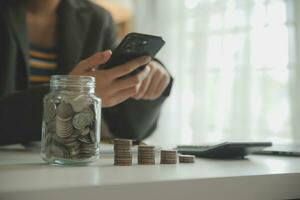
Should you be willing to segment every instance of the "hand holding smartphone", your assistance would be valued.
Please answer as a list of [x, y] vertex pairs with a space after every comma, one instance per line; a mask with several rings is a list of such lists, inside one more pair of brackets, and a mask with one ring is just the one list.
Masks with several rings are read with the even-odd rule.
[[[103, 69], [107, 69], [118, 66], [141, 56], [149, 56], [152, 58], [156, 57], [155, 56], [163, 46], [166, 42], [161, 37], [153, 35], [150, 35], [138, 33], [129, 33], [121, 42], [115, 50], [114, 50], [112, 55], [108, 62], [102, 66]], [[144, 66], [139, 67], [139, 68], [124, 77], [126, 77], [131, 76], [136, 74], [143, 70], [146, 67]]]

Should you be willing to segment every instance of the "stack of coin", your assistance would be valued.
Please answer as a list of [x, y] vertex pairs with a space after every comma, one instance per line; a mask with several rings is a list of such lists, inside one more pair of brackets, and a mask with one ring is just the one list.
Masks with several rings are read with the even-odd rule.
[[47, 111], [47, 114], [44, 113], [44, 119], [46, 123], [49, 122], [55, 117], [56, 113], [56, 107], [55, 103], [48, 101], [46, 102], [45, 103], [45, 111]]
[[56, 126], [56, 133], [59, 137], [63, 138], [67, 138], [68, 137], [72, 134], [73, 130], [72, 121], [72, 117], [74, 113], [74, 112], [71, 105], [67, 103], [63, 102], [62, 102], [58, 105], [57, 109]]
[[51, 135], [47, 135], [46, 138], [46, 140], [47, 148], [45, 148], [47, 155], [47, 156], [52, 157], [52, 156], [62, 158], [69, 158], [70, 156], [69, 152], [68, 151], [65, 147], [61, 145], [52, 138]]
[[176, 164], [177, 162], [177, 151], [175, 150], [162, 150], [161, 153], [161, 162], [159, 163], [164, 164]]
[[138, 148], [138, 164], [147, 165], [154, 165], [155, 163], [155, 146], [145, 145], [139, 145]]
[[179, 162], [182, 163], [194, 163], [195, 161], [195, 156], [193, 155], [179, 155]]
[[59, 137], [64, 138], [66, 138], [72, 135], [73, 129], [71, 118], [69, 119], [62, 119], [58, 117], [56, 119], [56, 133]]
[[132, 165], [132, 149], [131, 151], [132, 145], [132, 140], [126, 139], [114, 139], [114, 164], [120, 166], [128, 166]]
[[90, 155], [94, 155], [98, 153], [99, 153], [98, 146], [97, 144], [93, 143], [81, 143], [80, 148], [80, 153], [79, 151], [80, 158], [88, 158], [92, 156]]

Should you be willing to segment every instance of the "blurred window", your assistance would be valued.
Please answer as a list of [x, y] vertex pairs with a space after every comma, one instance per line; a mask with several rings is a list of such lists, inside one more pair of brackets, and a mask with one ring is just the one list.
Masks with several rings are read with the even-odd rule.
[[161, 35], [166, 39], [167, 44], [159, 56], [165, 63], [175, 77], [175, 83], [172, 95], [164, 108], [158, 130], [159, 134], [154, 135], [150, 140], [157, 142], [161, 140], [176, 144], [181, 143], [191, 143], [214, 142], [228, 140], [270, 140], [276, 142], [290, 142], [300, 138], [297, 128], [297, 119], [300, 120], [300, 116], [294, 106], [300, 103], [296, 101], [293, 75], [296, 68], [295, 59], [295, 32], [296, 26], [294, 12], [295, 1], [290, 0], [152, 0], [135, 0], [135, 30]]

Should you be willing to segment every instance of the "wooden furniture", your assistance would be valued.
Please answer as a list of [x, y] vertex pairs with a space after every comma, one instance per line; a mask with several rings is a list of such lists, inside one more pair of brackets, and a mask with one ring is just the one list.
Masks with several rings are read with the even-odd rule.
[[92, 0], [92, 1], [100, 6], [101, 6], [108, 10], [112, 15], [114, 20], [117, 25], [118, 29], [118, 36], [120, 39], [124, 37], [127, 33], [132, 31], [132, 11], [129, 9], [123, 6], [116, 3], [114, 3], [108, 0]]

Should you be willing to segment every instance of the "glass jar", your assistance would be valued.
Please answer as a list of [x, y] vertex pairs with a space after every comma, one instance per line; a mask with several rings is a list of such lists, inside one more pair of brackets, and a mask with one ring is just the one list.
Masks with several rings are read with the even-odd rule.
[[84, 165], [96, 160], [99, 158], [100, 136], [101, 108], [101, 100], [95, 94], [95, 78], [88, 76], [55, 75], [51, 77], [50, 84], [50, 91], [44, 98], [44, 107], [42, 133], [41, 152], [43, 159], [50, 164], [63, 165]]

